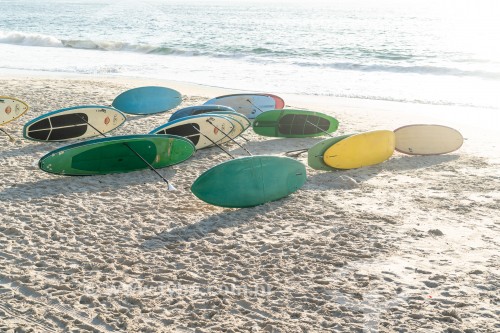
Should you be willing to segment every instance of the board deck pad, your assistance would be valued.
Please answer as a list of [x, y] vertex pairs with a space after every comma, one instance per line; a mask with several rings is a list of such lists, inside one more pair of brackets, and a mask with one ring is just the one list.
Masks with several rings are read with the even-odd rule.
[[270, 94], [232, 94], [230, 95], [218, 96], [204, 103], [204, 105], [221, 105], [228, 106], [234, 109], [235, 111], [244, 115], [250, 119], [252, 119], [264, 112], [275, 109], [282, 109], [285, 104], [282, 98], [278, 96]]
[[210, 114], [222, 115], [223, 116], [234, 119], [243, 126], [243, 131], [244, 131], [251, 126], [251, 122], [247, 117], [240, 113], [235, 112], [223, 111], [216, 111], [214, 112], [210, 112]]
[[27, 112], [29, 108], [28, 104], [16, 98], [5, 96], [0, 96], [0, 125], [6, 124], [20, 117]]
[[325, 164], [337, 169], [350, 169], [373, 165], [384, 162], [393, 155], [395, 144], [395, 137], [394, 132], [386, 130], [370, 131], [350, 136], [334, 144], [326, 150], [323, 156]]
[[306, 170], [304, 165], [300, 162], [287, 157], [269, 156], [251, 156], [239, 158], [222, 163], [206, 171], [197, 178], [191, 187], [191, 191], [200, 199], [210, 204], [223, 207], [240, 208], [256, 206], [285, 197], [302, 187], [306, 180]]
[[196, 123], [188, 123], [181, 125], [161, 130], [153, 134], [160, 134], [165, 135], [165, 134], [181, 136], [189, 139], [195, 146], [198, 144], [200, 137], [200, 125]]
[[182, 101], [182, 95], [177, 91], [171, 88], [156, 86], [146, 86], [131, 89], [123, 92], [116, 97], [112, 102], [112, 106], [121, 111], [128, 114], [145, 115], [165, 112], [178, 106]]
[[262, 113], [256, 117], [253, 123], [253, 128], [256, 133], [264, 136], [277, 137], [298, 138], [320, 136], [333, 132], [338, 129], [339, 122], [334, 118], [322, 113], [303, 110], [284, 109], [282, 110], [273, 110]]
[[86, 141], [66, 146], [55, 150], [42, 157], [39, 162], [39, 168], [46, 172], [65, 175], [98, 175], [114, 173], [121, 173], [139, 170], [148, 169], [148, 165], [136, 154], [138, 154], [155, 168], [161, 168], [182, 162], [191, 157], [195, 150], [194, 145], [187, 139], [180, 137], [167, 135], [163, 136], [151, 135], [128, 135], [103, 138]]
[[353, 134], [347, 134], [349, 135], [344, 135], [326, 139], [319, 142], [312, 146], [308, 151], [308, 166], [316, 170], [330, 171], [335, 170], [333, 167], [327, 165], [324, 161], [323, 157], [325, 152], [329, 148], [334, 144], [352, 135]]
[[25, 124], [23, 130], [23, 136], [28, 139], [39, 141], [64, 141], [94, 137], [111, 131], [122, 125], [126, 119], [125, 115], [116, 109], [104, 106], [77, 106], [69, 108], [58, 110], [45, 114], [30, 121]]
[[240, 129], [237, 133], [234, 132], [235, 128], [232, 120], [228, 118], [218, 115], [209, 115], [204, 114], [192, 116], [184, 117], [165, 124], [152, 130], [149, 134], [155, 134], [159, 135], [168, 134], [172, 134], [181, 136], [191, 140], [197, 149], [201, 149], [212, 146], [216, 143], [221, 144], [228, 140], [224, 134], [225, 133], [229, 135], [229, 136], [242, 134]]
[[196, 106], [191, 106], [180, 109], [173, 113], [169, 118], [169, 122], [185, 117], [195, 115], [207, 113], [214, 113], [220, 111], [225, 111], [236, 112], [233, 108], [227, 106], [219, 105], [200, 105]]
[[460, 132], [455, 129], [446, 126], [426, 124], [417, 124], [400, 127], [394, 131], [396, 140], [395, 149], [399, 152], [411, 155], [434, 155], [450, 153], [458, 149], [462, 146], [464, 139]]

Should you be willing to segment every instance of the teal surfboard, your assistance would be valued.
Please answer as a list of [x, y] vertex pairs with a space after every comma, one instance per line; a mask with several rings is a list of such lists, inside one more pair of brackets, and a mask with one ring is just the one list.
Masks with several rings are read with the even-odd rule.
[[42, 157], [39, 162], [39, 168], [46, 172], [65, 175], [97, 175], [129, 172], [149, 168], [141, 157], [155, 168], [161, 168], [182, 162], [189, 158], [195, 151], [194, 145], [187, 139], [172, 135], [130, 135], [126, 136], [117, 136], [91, 140], [62, 147], [51, 152]]
[[263, 112], [256, 117], [253, 123], [253, 128], [256, 133], [263, 136], [277, 137], [298, 138], [321, 136], [327, 133], [331, 133], [337, 130], [339, 123], [336, 119], [328, 115], [322, 113], [304, 110], [284, 109]]
[[330, 138], [323, 140], [317, 143], [308, 150], [308, 165], [312, 168], [318, 170], [331, 171], [336, 169], [327, 165], [324, 161], [323, 156], [326, 150], [336, 143], [352, 135], [352, 134], [351, 134]]
[[145, 86], [131, 89], [121, 93], [113, 100], [112, 105], [115, 108], [125, 113], [131, 114], [144, 115], [159, 113], [168, 111], [178, 106], [182, 101], [182, 96], [178, 91], [169, 88], [157, 86]]
[[210, 204], [223, 207], [236, 208], [252, 207], [283, 198], [298, 190], [306, 182], [306, 170], [304, 165], [300, 162], [287, 157], [267, 156], [251, 156], [239, 158], [222, 163], [206, 171], [196, 179], [191, 188], [192, 192], [200, 199]]

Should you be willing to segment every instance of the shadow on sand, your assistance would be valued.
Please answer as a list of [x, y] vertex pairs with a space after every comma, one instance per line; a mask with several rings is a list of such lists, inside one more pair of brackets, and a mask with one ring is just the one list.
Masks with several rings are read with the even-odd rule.
[[[0, 192], [0, 197], [2, 201], [16, 201], [33, 199], [61, 195], [69, 195], [77, 193], [94, 193], [108, 191], [113, 191], [133, 185], [139, 185], [141, 184], [163, 182], [159, 177], [149, 170], [141, 170], [128, 173], [90, 176], [60, 176], [56, 178], [47, 179], [19, 184], [15, 184], [7, 188]], [[158, 170], [166, 179], [175, 177], [175, 170], [170, 168]], [[39, 170], [37, 172], [43, 172]]]
[[[395, 172], [400, 173], [405, 171], [416, 170], [435, 166], [457, 160], [461, 156], [457, 155], [435, 155], [431, 156], [402, 156], [394, 157], [383, 163], [371, 166], [356, 169], [344, 170], [333, 170], [328, 172], [324, 172], [311, 176], [303, 189], [316, 190], [324, 190], [329, 188], [336, 189], [351, 189], [356, 187], [354, 183], [362, 183], [376, 176], [382, 172]], [[333, 177], [337, 181], [331, 181]], [[321, 184], [321, 186], [313, 185], [314, 184]], [[353, 181], [349, 181], [351, 178]]]
[[252, 223], [259, 216], [265, 215], [270, 212], [281, 207], [291, 201], [292, 199], [288, 197], [279, 200], [255, 207], [238, 209], [228, 209], [218, 213], [208, 216], [197, 222], [192, 224], [163, 231], [152, 238], [145, 241], [141, 246], [147, 250], [152, 250], [167, 247], [172, 244], [184, 243], [209, 237], [213, 234], [218, 234], [227, 228], [241, 227]]

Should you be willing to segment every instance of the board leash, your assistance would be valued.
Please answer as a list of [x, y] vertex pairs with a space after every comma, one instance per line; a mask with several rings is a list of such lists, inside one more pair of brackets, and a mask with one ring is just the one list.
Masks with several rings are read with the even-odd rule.
[[193, 125], [192, 126], [197, 132], [219, 148], [225, 153], [231, 157], [233, 159], [235, 159], [236, 158], [227, 151], [215, 142], [205, 135], [197, 128]]
[[308, 151], [307, 147], [306, 149], [302, 148], [302, 149], [293, 150], [289, 151], [286, 151], [285, 154], [286, 156], [297, 157], [302, 154]]
[[[308, 151], [308, 148], [305, 148], [301, 149], [293, 150], [285, 152], [285, 155], [289, 156], [293, 156], [296, 157]], [[331, 134], [325, 131], [321, 128], [315, 124], [307, 120], [306, 121], [306, 122], [312, 125], [323, 133], [331, 137], [333, 137]]]
[[226, 133], [214, 124], [212, 123], [210, 119], [207, 119], [206, 121], [215, 128], [222, 133], [233, 142], [237, 144], [238, 146], [244, 150], [251, 156], [252, 156], [252, 153], [247, 150], [247, 149], [237, 142], [231, 137]]
[[5, 135], [9, 137], [9, 141], [11, 142], [15, 142], [17, 140], [14, 137], [5, 130], [1, 128], [0, 127], [0, 131], [2, 131]]
[[[173, 185], [169, 183], [169, 181], [160, 174], [154, 166], [153, 166], [147, 161], [137, 152], [131, 147], [126, 143], [122, 143], [129, 149], [138, 157], [154, 172], [167, 184], [167, 190], [176, 190], [176, 189]], [[80, 117], [81, 119], [96, 131], [101, 135], [104, 137], [108, 137], [105, 134], [100, 131], [81, 116]]]

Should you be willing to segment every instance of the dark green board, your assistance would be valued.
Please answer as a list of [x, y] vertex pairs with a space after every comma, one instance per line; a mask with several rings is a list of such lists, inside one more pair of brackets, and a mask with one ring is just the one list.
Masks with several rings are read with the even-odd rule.
[[155, 168], [161, 168], [182, 162], [192, 156], [195, 150], [194, 146], [188, 139], [171, 135], [130, 135], [110, 137], [86, 141], [66, 146], [53, 151], [42, 157], [39, 162], [39, 167], [44, 171], [51, 173], [67, 175], [92, 175], [129, 172], [149, 168], [147, 164], [135, 154], [137, 153]]
[[252, 207], [285, 197], [299, 189], [306, 182], [306, 170], [304, 165], [300, 162], [290, 158], [273, 156], [253, 156], [239, 158], [222, 163], [208, 170], [198, 177], [191, 187], [191, 191], [200, 199], [212, 205], [234, 208]]
[[308, 165], [312, 168], [318, 170], [322, 170], [326, 171], [337, 170], [329, 166], [324, 162], [323, 155], [326, 151], [330, 147], [340, 141], [352, 135], [353, 134], [345, 135], [326, 139], [317, 143], [308, 150]]
[[334, 118], [322, 113], [304, 110], [284, 109], [267, 111], [262, 113], [256, 117], [253, 123], [253, 128], [256, 133], [263, 136], [277, 137], [298, 138], [321, 136], [327, 133], [331, 133], [338, 129], [339, 122]]

